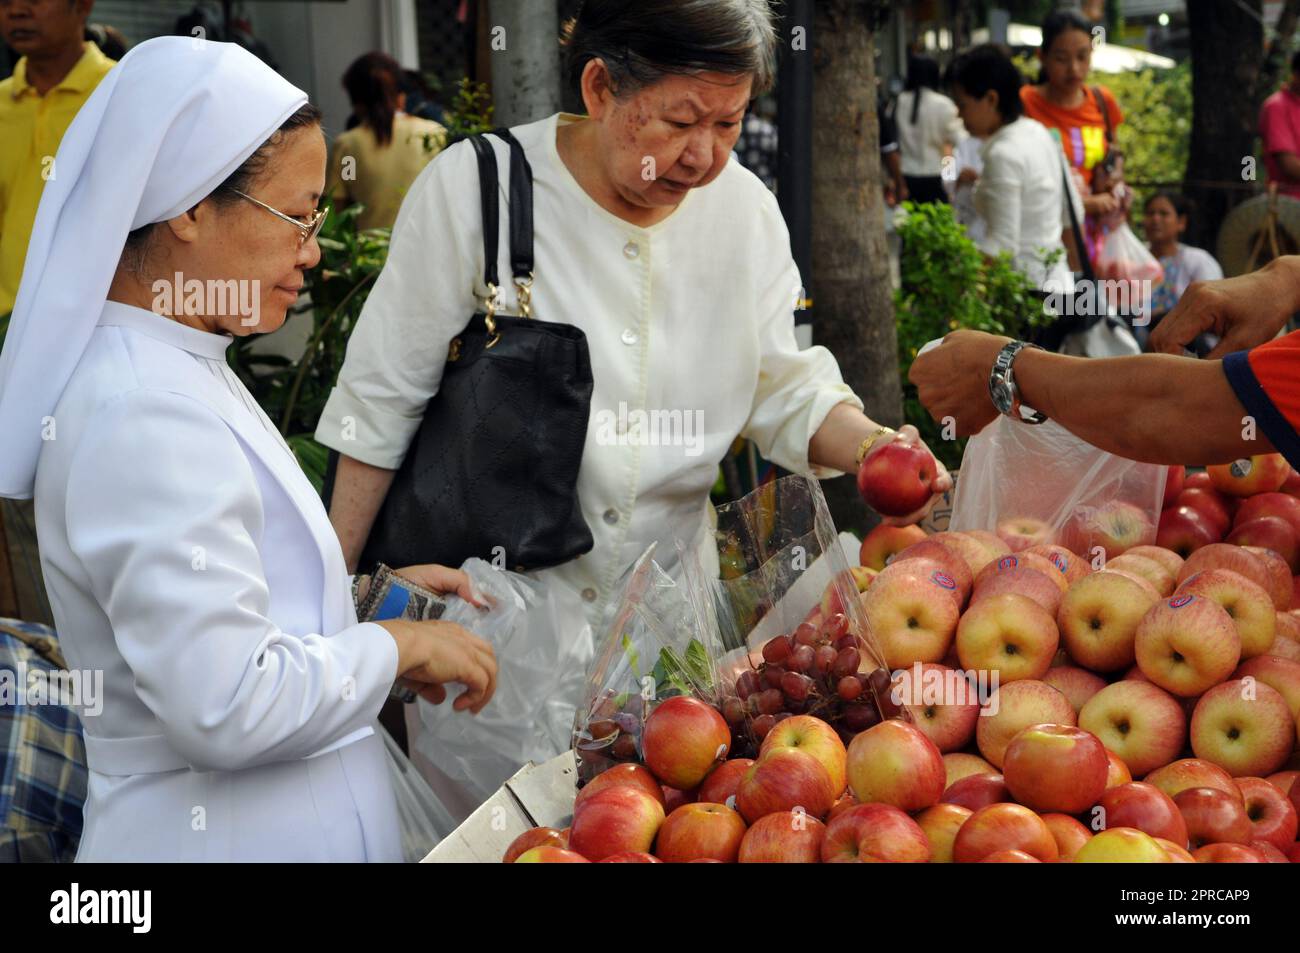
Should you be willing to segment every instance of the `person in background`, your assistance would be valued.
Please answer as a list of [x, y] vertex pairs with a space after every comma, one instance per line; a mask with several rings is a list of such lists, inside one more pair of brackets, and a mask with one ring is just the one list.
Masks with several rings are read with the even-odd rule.
[[88, 25], [85, 32], [85, 39], [95, 43], [104, 55], [110, 59], [116, 61], [120, 60], [126, 53], [130, 45], [126, 37], [116, 28], [110, 25], [97, 23]]
[[896, 122], [879, 89], [879, 79], [877, 79], [878, 88], [877, 97], [878, 137], [883, 170], [885, 175], [884, 190], [886, 204], [892, 207], [908, 198], [906, 183], [902, 173], [900, 146], [898, 139]]
[[920, 55], [909, 58], [906, 90], [899, 95], [894, 114], [894, 119], [901, 150], [901, 167], [911, 199], [916, 202], [948, 202], [942, 176], [944, 159], [965, 136], [956, 106], [951, 99], [939, 92], [940, 70], [936, 60]]
[[1107, 192], [1095, 193], [1092, 187], [1093, 172], [1110, 150], [1116, 128], [1124, 121], [1122, 112], [1112, 93], [1104, 86], [1087, 84], [1093, 47], [1093, 25], [1075, 10], [1059, 10], [1049, 15], [1042, 25], [1042, 44], [1039, 51], [1041, 74], [1038, 84], [1023, 86], [1020, 93], [1026, 116], [1055, 131], [1076, 179], [1076, 187], [1084, 199], [1085, 212], [1091, 216], [1110, 214], [1117, 207], [1115, 197]]
[[446, 144], [446, 129], [438, 123], [410, 116], [405, 111], [405, 94], [400, 90], [405, 74], [395, 59], [381, 52], [370, 52], [353, 61], [342, 78], [360, 125], [337, 136], [330, 159], [327, 193], [340, 209], [359, 202], [364, 208], [357, 217], [358, 228], [392, 227], [406, 192], [419, 173]]
[[94, 0], [9, 0], [0, 3], [0, 36], [20, 56], [12, 76], [0, 82], [0, 210], [0, 318], [13, 311], [33, 222], [45, 181], [54, 173], [52, 163], [60, 142], [71, 121], [114, 62], [85, 39], [86, 22]]
[[1271, 182], [1276, 183], [1281, 194], [1300, 199], [1300, 49], [1291, 58], [1291, 75], [1287, 84], [1267, 98], [1261, 108], [1258, 125], [1263, 147], [1265, 165]]
[[[961, 55], [952, 66], [952, 86], [958, 110], [968, 132], [985, 140], [982, 150], [983, 171], [973, 193], [975, 208], [988, 229], [978, 246], [989, 257], [1009, 251], [1016, 267], [1041, 289], [1069, 287], [1070, 276], [1061, 239], [1063, 222], [1068, 222], [1067, 200], [1080, 206], [1071, 186], [1069, 196], [1057, 148], [1049, 132], [1039, 123], [1022, 115], [1019, 72], [1009, 58], [995, 46], [986, 44]], [[1045, 259], [1054, 252], [1058, 253], [1050, 263]]]
[[[33, 225], [45, 182], [55, 173], [54, 157], [73, 118], [114, 63], [93, 43], [83, 39], [93, 0], [0, 0], [0, 37], [20, 56], [12, 76], [0, 82], [0, 342], [4, 337], [17, 296]], [[12, 568], [19, 614], [26, 621], [52, 625], [53, 619], [41, 574], [33, 507], [30, 500], [4, 500], [0, 505], [4, 539]]]
[[[1180, 240], [1188, 225], [1189, 201], [1178, 192], [1159, 191], [1147, 199], [1144, 209], [1144, 230], [1150, 251], [1159, 260], [1165, 277], [1152, 294], [1152, 331], [1176, 305], [1193, 282], [1219, 280], [1223, 278], [1222, 268], [1208, 251], [1182, 244]], [[1203, 354], [1218, 344], [1218, 338], [1212, 332], [1198, 337], [1193, 343], [1193, 350]]]
[[949, 191], [955, 220], [965, 227], [969, 238], [978, 245], [983, 241], [987, 234], [987, 227], [975, 204], [975, 189], [983, 169], [982, 155], [984, 140], [970, 134], [956, 146], [953, 156], [955, 161], [955, 178], [944, 182]]

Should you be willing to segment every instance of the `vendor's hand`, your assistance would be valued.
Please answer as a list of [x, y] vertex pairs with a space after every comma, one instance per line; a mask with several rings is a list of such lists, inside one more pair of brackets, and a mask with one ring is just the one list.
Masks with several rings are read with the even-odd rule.
[[909, 373], [909, 381], [917, 387], [919, 400], [934, 419], [942, 424], [950, 417], [954, 422], [956, 436], [966, 436], [977, 433], [995, 419], [999, 413], [989, 394], [988, 385], [989, 377], [999, 352], [1012, 339], [970, 330], [960, 330], [948, 334], [941, 345], [915, 358]]
[[393, 570], [400, 576], [424, 588], [439, 594], [454, 593], [473, 605], [483, 608], [483, 604], [474, 598], [469, 577], [463, 571], [436, 564], [424, 564]]
[[958, 176], [958, 183], [972, 184], [978, 181], [979, 173], [973, 168], [967, 167], [962, 169]]
[[932, 494], [926, 504], [913, 513], [898, 517], [882, 517], [882, 525], [902, 526], [920, 523], [944, 494], [952, 488], [952, 478], [944, 466], [922, 441], [916, 428], [911, 425], [906, 425], [894, 434], [876, 441], [863, 460], [864, 464], [883, 447], [893, 443], [917, 446], [926, 449], [935, 460], [936, 471], [931, 483]]
[[399, 657], [397, 674], [404, 684], [433, 704], [441, 704], [447, 697], [446, 684], [452, 683], [462, 684], [466, 688], [453, 702], [453, 709], [477, 714], [490, 700], [495, 690], [498, 669], [494, 651], [487, 642], [455, 623], [435, 621], [384, 620], [377, 623], [391, 633], [398, 646]]
[[1294, 296], [1277, 287], [1278, 277], [1276, 272], [1265, 270], [1214, 282], [1194, 282], [1150, 335], [1151, 351], [1179, 355], [1203, 332], [1213, 332], [1222, 340], [1207, 356], [1212, 359], [1237, 351], [1252, 348], [1273, 338], [1291, 315]]

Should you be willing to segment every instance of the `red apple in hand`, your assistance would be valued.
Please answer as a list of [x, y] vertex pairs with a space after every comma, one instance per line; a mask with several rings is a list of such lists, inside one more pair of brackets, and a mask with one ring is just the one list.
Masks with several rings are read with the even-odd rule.
[[647, 720], [643, 737], [644, 762], [659, 780], [669, 786], [682, 790], [695, 789], [718, 762], [725, 759], [731, 743], [731, 730], [717, 709], [691, 697], [677, 696], [666, 700], [658, 705]]
[[923, 445], [893, 439], [868, 454], [858, 471], [858, 488], [865, 502], [880, 514], [887, 516], [903, 516], [914, 513], [924, 507], [932, 495], [932, 483], [937, 473], [936, 461]]

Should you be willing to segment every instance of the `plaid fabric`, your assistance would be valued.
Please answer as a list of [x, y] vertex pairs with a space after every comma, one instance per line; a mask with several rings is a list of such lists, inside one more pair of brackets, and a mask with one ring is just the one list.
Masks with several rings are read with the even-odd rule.
[[29, 704], [22, 691], [30, 681], [32, 672], [58, 673], [62, 662], [52, 628], [12, 619], [0, 619], [0, 862], [34, 862], [71, 861], [75, 856], [82, 829], [82, 809], [87, 789], [87, 767], [80, 720], [71, 707], [55, 702]]

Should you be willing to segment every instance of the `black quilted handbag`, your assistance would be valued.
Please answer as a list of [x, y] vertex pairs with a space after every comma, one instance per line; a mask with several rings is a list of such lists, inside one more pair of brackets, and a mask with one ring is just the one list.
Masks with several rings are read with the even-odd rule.
[[576, 486], [588, 425], [593, 379], [586, 336], [573, 325], [532, 320], [530, 298], [533, 276], [533, 188], [531, 168], [522, 147], [507, 130], [493, 133], [510, 145], [509, 224], [511, 267], [522, 313], [518, 316], [497, 315], [499, 199], [496, 155], [484, 135], [469, 138], [477, 156], [481, 190], [487, 301], [451, 343], [439, 391], [428, 404], [421, 425], [392, 484], [363, 551], [360, 572], [382, 562], [395, 567], [434, 562], [455, 567], [474, 556], [517, 571], [555, 566], [590, 551], [594, 542], [579, 505]]

